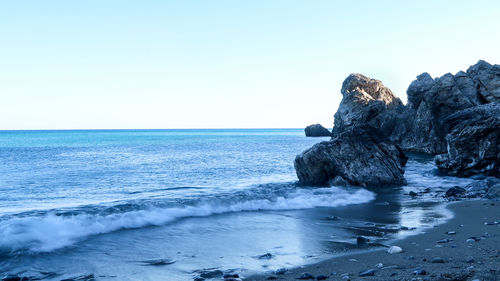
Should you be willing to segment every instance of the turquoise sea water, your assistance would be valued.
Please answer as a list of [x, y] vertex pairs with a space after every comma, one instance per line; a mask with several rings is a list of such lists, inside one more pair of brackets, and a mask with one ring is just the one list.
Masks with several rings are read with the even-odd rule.
[[[236, 129], [232, 130], [96, 130], [74, 131], [0, 131], [0, 273], [34, 277], [49, 280], [58, 280], [92, 274], [99, 280], [191, 280], [200, 274], [200, 270], [211, 268], [237, 272], [241, 275], [310, 263], [325, 257], [356, 249], [355, 237], [361, 234], [381, 241], [409, 233], [400, 226], [426, 227], [449, 215], [434, 204], [423, 205], [407, 199], [404, 194], [409, 190], [444, 189], [467, 180], [438, 176], [430, 159], [418, 156], [410, 159], [407, 168], [408, 187], [382, 190], [334, 187], [324, 188], [304, 186], [297, 183], [293, 163], [295, 156], [313, 144], [329, 138], [305, 138], [301, 129]], [[174, 264], [151, 266], [147, 261], [159, 259], [172, 260]], [[267, 252], [273, 256], [268, 259], [258, 258]]]

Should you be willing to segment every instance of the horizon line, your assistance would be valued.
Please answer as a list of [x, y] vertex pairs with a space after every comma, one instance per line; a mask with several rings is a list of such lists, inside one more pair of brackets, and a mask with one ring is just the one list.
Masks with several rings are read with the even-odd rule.
[[298, 127], [266, 127], [268, 128], [260, 127], [248, 128], [241, 127], [243, 128], [104, 128], [94, 129], [90, 128], [78, 129], [0, 129], [0, 132], [25, 131], [108, 131], [131, 130], [161, 130], [260, 130], [273, 129], [277, 130], [282, 129], [305, 129]]

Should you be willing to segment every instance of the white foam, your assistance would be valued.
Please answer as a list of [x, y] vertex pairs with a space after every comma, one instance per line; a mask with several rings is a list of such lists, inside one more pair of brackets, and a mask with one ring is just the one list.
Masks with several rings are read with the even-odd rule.
[[12, 252], [22, 250], [33, 252], [47, 252], [71, 245], [87, 236], [107, 233], [122, 229], [129, 229], [157, 225], [163, 225], [178, 219], [188, 217], [200, 217], [232, 212], [267, 210], [289, 210], [322, 207], [335, 207], [369, 202], [375, 198], [374, 193], [360, 188], [353, 193], [336, 187], [317, 189], [303, 189], [297, 190], [287, 195], [270, 199], [251, 199], [225, 204], [205, 203], [201, 205], [170, 208], [151, 208], [146, 210], [132, 211], [107, 215], [96, 215], [82, 214], [70, 216], [59, 216], [50, 214], [40, 217], [11, 218], [0, 222], [0, 252]]

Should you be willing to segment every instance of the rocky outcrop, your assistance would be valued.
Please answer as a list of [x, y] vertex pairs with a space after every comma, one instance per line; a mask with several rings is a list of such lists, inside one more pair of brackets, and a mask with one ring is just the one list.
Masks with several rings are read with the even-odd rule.
[[383, 85], [381, 81], [369, 78], [360, 74], [352, 74], [347, 77], [343, 83], [341, 91], [343, 98], [334, 117], [334, 122], [333, 135], [339, 134], [358, 126], [367, 126], [375, 128], [380, 131], [385, 135], [390, 136], [396, 126], [399, 116], [403, 113], [404, 109], [403, 102], [392, 93], [390, 89]]
[[478, 106], [461, 111], [453, 114], [444, 119], [446, 125], [446, 129], [449, 133], [446, 138], [448, 146], [448, 153], [436, 156], [435, 160], [439, 170], [451, 175], [458, 176], [469, 176], [477, 174], [482, 174], [500, 177], [500, 104], [496, 103], [492, 103], [484, 105]]
[[331, 132], [320, 124], [312, 124], [314, 125], [310, 125], [305, 128], [305, 135], [308, 137], [329, 137], [331, 136]]
[[359, 126], [344, 131], [334, 136], [332, 140], [319, 143], [297, 156], [294, 163], [297, 175], [300, 181], [304, 183], [321, 185], [326, 184], [330, 181], [337, 182], [346, 182], [351, 185], [364, 186], [401, 185], [406, 184], [406, 182], [403, 175], [404, 171], [403, 167], [406, 163], [407, 159], [402, 150], [387, 139], [382, 136], [381, 133], [368, 126]]
[[439, 78], [433, 79], [427, 72], [420, 75], [412, 82], [407, 91], [408, 101], [405, 112], [398, 125], [390, 137], [399, 144], [404, 150], [421, 152], [431, 154], [441, 154], [447, 152], [446, 136], [448, 132], [444, 119], [448, 116], [459, 111], [476, 106], [492, 102], [499, 102], [500, 92], [500, 65], [491, 65], [484, 61], [480, 61], [465, 72], [461, 71], [454, 75], [449, 73]]

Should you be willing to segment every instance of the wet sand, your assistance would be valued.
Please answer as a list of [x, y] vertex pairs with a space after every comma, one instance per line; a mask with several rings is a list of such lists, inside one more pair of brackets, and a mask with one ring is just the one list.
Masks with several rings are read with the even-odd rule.
[[[348, 255], [334, 258], [318, 263], [297, 268], [289, 269], [283, 274], [267, 274], [251, 276], [244, 280], [298, 280], [305, 273], [309, 273], [315, 278], [306, 280], [500, 280], [500, 202], [481, 200], [476, 201], [465, 201], [450, 203], [447, 207], [454, 212], [454, 217], [447, 222], [427, 230], [422, 234], [409, 237], [405, 239], [392, 242], [390, 246], [398, 246], [402, 248], [402, 253], [389, 254], [386, 248], [381, 248], [373, 251]], [[360, 276], [362, 272], [367, 276]]]

